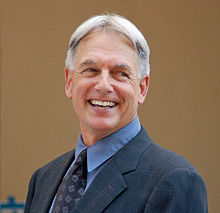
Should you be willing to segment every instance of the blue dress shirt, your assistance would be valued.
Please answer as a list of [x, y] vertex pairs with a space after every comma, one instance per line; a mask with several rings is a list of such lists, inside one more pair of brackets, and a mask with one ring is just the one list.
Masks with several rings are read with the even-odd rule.
[[[94, 179], [103, 167], [109, 158], [110, 158], [126, 144], [137, 135], [141, 128], [141, 127], [138, 116], [133, 120], [133, 121], [124, 127], [102, 139], [98, 141], [93, 145], [90, 147], [88, 147], [84, 144], [81, 133], [79, 136], [78, 141], [75, 152], [75, 159], [66, 173], [67, 174], [70, 169], [71, 169], [79, 155], [84, 149], [87, 149], [87, 182], [85, 191], [86, 191]], [[50, 213], [52, 212], [52, 210], [56, 196], [55, 196], [49, 212]]]

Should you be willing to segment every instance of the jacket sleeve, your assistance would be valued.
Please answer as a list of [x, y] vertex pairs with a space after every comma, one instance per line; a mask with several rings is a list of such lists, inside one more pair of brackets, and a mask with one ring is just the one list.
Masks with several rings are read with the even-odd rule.
[[24, 213], [29, 213], [30, 211], [32, 201], [34, 196], [35, 188], [35, 183], [36, 177], [40, 169], [39, 169], [37, 170], [36, 170], [32, 176], [29, 184], [27, 197], [26, 199]]
[[177, 169], [161, 177], [154, 189], [146, 205], [144, 213], [177, 213], [175, 212], [182, 213], [208, 213], [208, 209], [206, 187], [204, 182], [198, 173], [187, 169]]

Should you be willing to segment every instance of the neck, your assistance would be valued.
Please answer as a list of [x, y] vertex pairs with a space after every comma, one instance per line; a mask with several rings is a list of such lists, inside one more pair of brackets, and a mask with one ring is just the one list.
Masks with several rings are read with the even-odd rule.
[[100, 130], [99, 131], [95, 130], [96, 131], [92, 130], [87, 130], [89, 129], [85, 130], [85, 129], [81, 127], [81, 132], [84, 144], [88, 147], [89, 147], [95, 144], [96, 142], [109, 135], [113, 133], [109, 131], [110, 132], [104, 132]]
[[83, 141], [86, 146], [89, 147], [93, 145], [98, 141], [109, 135], [110, 135], [115, 132], [122, 128], [128, 124], [130, 123], [125, 123], [113, 129], [112, 128], [108, 129], [97, 129], [91, 128], [85, 125], [84, 123], [80, 122], [80, 127]]

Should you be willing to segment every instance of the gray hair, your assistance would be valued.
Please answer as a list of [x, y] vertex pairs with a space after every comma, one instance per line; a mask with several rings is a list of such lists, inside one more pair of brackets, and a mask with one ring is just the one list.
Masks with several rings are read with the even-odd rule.
[[148, 46], [147, 42], [142, 34], [135, 25], [125, 18], [121, 16], [114, 14], [107, 14], [103, 15], [94, 16], [82, 23], [75, 31], [72, 35], [69, 42], [69, 47], [66, 58], [65, 63], [66, 68], [73, 72], [74, 68], [74, 57], [78, 46], [81, 40], [86, 36], [92, 32], [96, 30], [109, 28], [110, 29], [121, 33], [129, 39], [133, 45], [137, 53], [138, 63], [138, 79], [142, 79], [150, 75], [150, 67], [149, 60], [150, 50]]

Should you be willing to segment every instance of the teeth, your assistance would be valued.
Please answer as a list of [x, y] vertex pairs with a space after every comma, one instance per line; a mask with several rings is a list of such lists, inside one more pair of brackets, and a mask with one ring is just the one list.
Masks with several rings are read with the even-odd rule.
[[89, 101], [94, 105], [97, 105], [101, 107], [107, 107], [105, 106], [110, 107], [117, 105], [116, 104], [116, 103], [109, 101], [104, 101], [94, 100]]

